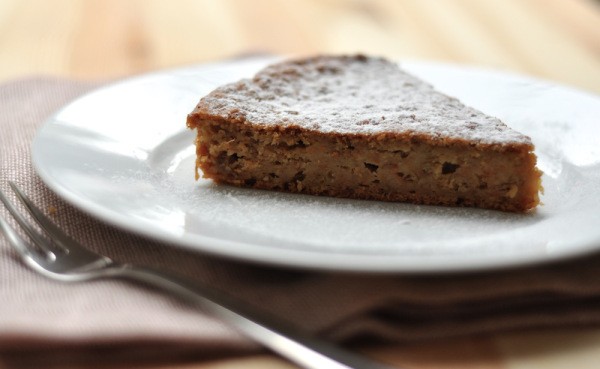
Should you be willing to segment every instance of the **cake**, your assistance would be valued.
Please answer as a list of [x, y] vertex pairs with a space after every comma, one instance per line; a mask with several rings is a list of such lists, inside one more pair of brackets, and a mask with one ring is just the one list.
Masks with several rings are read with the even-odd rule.
[[187, 118], [187, 127], [197, 130], [196, 147], [196, 179], [201, 175], [218, 183], [260, 189], [358, 199], [405, 202], [419, 204], [477, 207], [515, 212], [525, 212], [538, 206], [542, 174], [536, 167], [536, 158], [530, 138], [508, 127], [502, 122], [434, 89], [431, 85], [404, 71], [395, 63], [382, 58], [353, 55], [349, 56], [320, 56], [284, 61], [265, 67], [252, 78], [221, 86], [203, 97]]

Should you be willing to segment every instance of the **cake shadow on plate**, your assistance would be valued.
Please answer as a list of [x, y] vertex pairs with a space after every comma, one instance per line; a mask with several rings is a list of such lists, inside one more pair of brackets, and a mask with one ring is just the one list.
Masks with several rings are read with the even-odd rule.
[[[467, 239], [488, 239], [533, 226], [544, 219], [544, 215], [536, 211], [525, 213], [512, 213], [476, 208], [461, 208], [339, 198], [253, 189], [217, 184], [209, 180], [201, 180], [194, 192], [191, 201], [195, 207], [186, 213], [186, 228], [210, 237], [220, 237], [225, 233], [231, 241], [274, 246], [284, 248], [308, 249], [337, 252], [370, 253], [376, 248], [382, 253], [413, 253], [433, 252], [437, 245], [446, 244], [437, 248], [438, 253], [461, 251], [460, 246], [453, 251], [452, 242], [463, 243]], [[480, 244], [478, 252], [489, 251], [493, 244]]]

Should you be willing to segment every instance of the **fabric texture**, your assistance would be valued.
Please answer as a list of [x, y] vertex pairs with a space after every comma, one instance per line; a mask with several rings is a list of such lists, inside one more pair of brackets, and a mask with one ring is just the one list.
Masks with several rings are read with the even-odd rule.
[[[94, 84], [55, 79], [33, 78], [0, 85], [0, 189], [14, 200], [7, 181], [15, 181], [66, 232], [85, 245], [116, 260], [163, 269], [196, 280], [201, 280], [240, 299], [326, 338], [346, 344], [366, 340], [387, 340], [395, 342], [407, 342], [537, 328], [556, 328], [600, 324], [600, 273], [600, 256], [592, 255], [559, 263], [510, 270], [444, 275], [377, 275], [291, 270], [227, 260], [192, 252], [127, 233], [102, 223], [68, 205], [49, 190], [35, 174], [30, 158], [30, 146], [36, 131], [49, 115], [76, 97], [98, 86]], [[58, 348], [65, 349], [74, 360], [100, 354], [108, 360], [140, 358], [151, 360], [158, 357], [203, 358], [250, 353], [262, 348], [241, 336], [225, 324], [163, 293], [147, 287], [118, 280], [102, 280], [83, 283], [65, 284], [44, 278], [23, 265], [4, 237], [0, 236], [0, 354], [14, 358], [32, 352], [52, 358]], [[4, 208], [0, 206], [0, 215], [14, 223]]]

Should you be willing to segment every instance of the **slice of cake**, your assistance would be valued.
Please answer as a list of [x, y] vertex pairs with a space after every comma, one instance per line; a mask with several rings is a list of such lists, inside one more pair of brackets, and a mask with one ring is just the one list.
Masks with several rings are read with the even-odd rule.
[[531, 139], [509, 128], [499, 120], [467, 106], [456, 99], [436, 91], [427, 83], [403, 71], [394, 63], [382, 59], [358, 56], [322, 56], [283, 62], [266, 67], [252, 78], [219, 87], [203, 98], [187, 119], [188, 128], [197, 129], [197, 150], [196, 173], [220, 183], [263, 189], [340, 197], [454, 206], [471, 206], [509, 211], [524, 212], [538, 205], [541, 173], [537, 168]]

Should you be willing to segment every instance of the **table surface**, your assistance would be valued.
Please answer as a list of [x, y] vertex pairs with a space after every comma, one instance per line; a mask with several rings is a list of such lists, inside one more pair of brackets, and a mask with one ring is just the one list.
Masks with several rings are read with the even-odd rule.
[[[589, 0], [372, 0], [262, 0], [244, 1], [96, 0], [1, 0], [0, 5], [0, 82], [33, 75], [50, 75], [86, 80], [108, 80], [158, 69], [217, 60], [247, 54], [267, 52], [288, 55], [358, 52], [380, 55], [397, 59], [420, 59], [467, 64], [520, 72], [600, 94], [600, 2]], [[576, 367], [581, 369], [598, 367], [600, 360], [600, 328], [559, 331], [524, 332], [458, 340], [422, 343], [399, 347], [393, 345], [364, 349], [368, 354], [406, 368], [502, 368], [519, 369]], [[294, 367], [269, 354], [211, 362], [151, 366], [147, 368], [232, 369], [281, 369]]]

